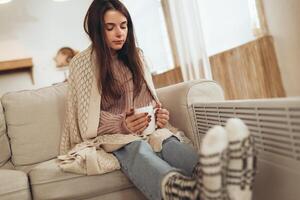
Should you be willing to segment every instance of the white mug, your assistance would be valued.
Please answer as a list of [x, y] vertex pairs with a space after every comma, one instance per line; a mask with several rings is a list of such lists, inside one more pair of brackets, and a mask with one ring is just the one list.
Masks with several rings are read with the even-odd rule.
[[148, 116], [151, 116], [151, 122], [150, 120], [149, 125], [142, 133], [142, 135], [149, 135], [153, 133], [156, 129], [156, 126], [155, 113], [157, 109], [158, 108], [153, 108], [153, 106], [146, 106], [144, 107], [138, 108], [134, 110], [135, 115], [136, 114], [143, 113], [148, 113]]

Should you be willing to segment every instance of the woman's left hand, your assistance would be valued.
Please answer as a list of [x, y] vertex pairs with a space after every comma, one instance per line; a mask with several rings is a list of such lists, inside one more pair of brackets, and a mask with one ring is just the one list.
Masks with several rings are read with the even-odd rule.
[[169, 111], [167, 109], [163, 108], [162, 108], [160, 104], [157, 104], [157, 109], [155, 115], [156, 119], [156, 123], [159, 129], [160, 128], [164, 128], [168, 122], [169, 120]]

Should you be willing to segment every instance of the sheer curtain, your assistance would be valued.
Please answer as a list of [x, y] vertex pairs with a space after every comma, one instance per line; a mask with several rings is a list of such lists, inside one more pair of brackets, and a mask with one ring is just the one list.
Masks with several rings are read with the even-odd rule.
[[268, 28], [265, 16], [263, 4], [262, 0], [248, 0], [252, 24], [252, 29], [254, 36], [259, 37], [261, 37], [265, 35], [268, 35]]
[[165, 16], [170, 39], [173, 52], [174, 60], [176, 66], [180, 66], [182, 73], [184, 81], [189, 80], [193, 80], [203, 78], [208, 79], [212, 79], [209, 61], [206, 52], [200, 18], [198, 0], [161, 0]]

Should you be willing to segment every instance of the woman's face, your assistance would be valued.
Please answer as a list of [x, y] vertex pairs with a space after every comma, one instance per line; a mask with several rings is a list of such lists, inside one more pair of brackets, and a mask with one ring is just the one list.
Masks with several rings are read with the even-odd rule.
[[116, 10], [109, 10], [105, 13], [104, 17], [104, 21], [105, 25], [104, 30], [105, 28], [106, 40], [107, 44], [113, 52], [120, 50], [123, 46], [126, 40], [128, 31], [127, 24], [127, 18], [120, 12]]

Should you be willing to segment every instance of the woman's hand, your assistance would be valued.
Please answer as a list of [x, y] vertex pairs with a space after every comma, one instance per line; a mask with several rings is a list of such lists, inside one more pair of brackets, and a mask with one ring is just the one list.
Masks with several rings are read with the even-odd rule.
[[161, 104], [157, 104], [156, 109], [157, 107], [157, 110], [155, 114], [156, 118], [156, 123], [159, 129], [160, 128], [164, 128], [168, 122], [169, 120], [169, 111], [167, 110], [168, 109], [162, 108]]
[[132, 108], [130, 111], [126, 113], [126, 117], [125, 120], [126, 126], [132, 133], [141, 134], [147, 128], [149, 123], [151, 119], [149, 117], [148, 113], [144, 113], [134, 114], [134, 110]]

